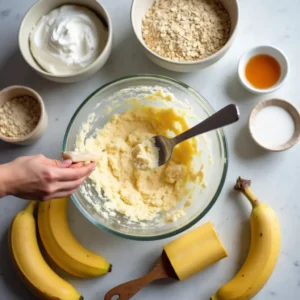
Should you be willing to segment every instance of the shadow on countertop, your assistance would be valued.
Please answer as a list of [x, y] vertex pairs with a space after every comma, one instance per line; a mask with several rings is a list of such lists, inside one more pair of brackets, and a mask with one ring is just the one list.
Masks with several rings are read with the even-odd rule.
[[45, 85], [46, 80], [38, 75], [37, 73], [30, 68], [24, 60], [19, 50], [17, 48], [14, 53], [10, 56], [2, 66], [0, 66], [0, 90], [11, 85], [23, 85], [30, 86], [33, 88], [38, 88], [41, 84], [42, 80]]
[[225, 92], [226, 92], [229, 98], [236, 102], [243, 102], [252, 101], [259, 98], [259, 96], [251, 93], [244, 88], [241, 83], [237, 74], [233, 74], [233, 75], [227, 77], [226, 88]]
[[250, 207], [250, 203], [246, 203], [249, 201], [240, 193], [232, 188], [228, 192], [228, 197], [229, 201], [234, 201], [239, 210], [239, 214], [242, 216], [241, 221], [238, 227], [238, 240], [234, 241], [234, 246], [238, 249], [237, 253], [236, 262], [236, 270], [234, 274], [238, 272], [241, 267], [244, 263], [248, 255], [249, 250], [250, 246], [251, 237], [250, 222], [250, 214], [251, 212]]
[[262, 148], [257, 145], [253, 140], [250, 134], [248, 127], [248, 125], [244, 125], [239, 131], [235, 141], [234, 149], [237, 155], [242, 158], [246, 159], [250, 159], [265, 156], [272, 153], [268, 152]]

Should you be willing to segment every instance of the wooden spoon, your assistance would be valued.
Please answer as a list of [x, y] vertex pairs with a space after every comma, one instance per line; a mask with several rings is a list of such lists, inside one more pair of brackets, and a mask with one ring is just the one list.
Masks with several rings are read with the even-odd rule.
[[[105, 296], [104, 300], [112, 300], [116, 299], [121, 300], [127, 300], [134, 296], [138, 292], [145, 286], [154, 281], [158, 279], [168, 278], [172, 278], [178, 280], [179, 280], [173, 269], [165, 252], [163, 252], [159, 259], [157, 263], [154, 267], [149, 273], [138, 279], [132, 280], [125, 283], [119, 285], [110, 290]], [[114, 296], [119, 296], [119, 298], [114, 298]]]
[[[190, 277], [222, 259], [227, 257], [227, 253], [216, 232], [211, 222], [207, 222], [207, 223], [170, 242], [164, 246], [164, 250], [159, 260], [151, 272], [142, 277], [141, 278], [124, 283], [110, 290], [105, 296], [104, 300], [127, 300], [134, 296], [138, 291], [151, 282], [158, 279], [167, 278], [172, 278], [178, 280], [184, 280]], [[113, 297], [118, 295], [118, 298]]]

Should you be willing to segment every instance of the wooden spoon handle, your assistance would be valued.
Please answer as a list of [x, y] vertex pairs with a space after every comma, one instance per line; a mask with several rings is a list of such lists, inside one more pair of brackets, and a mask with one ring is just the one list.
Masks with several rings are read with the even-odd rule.
[[[144, 277], [124, 283], [117, 286], [112, 289], [106, 294], [104, 299], [107, 300], [112, 300], [116, 299], [121, 300], [127, 300], [134, 296], [137, 292], [139, 292], [142, 288], [155, 279], [151, 280], [148, 279], [146, 275]], [[119, 296], [119, 298], [112, 298], [115, 296]]]
[[151, 282], [158, 279], [168, 277], [168, 275], [162, 267], [162, 264], [159, 262], [153, 269], [151, 272], [142, 277], [138, 279], [132, 280], [128, 282], [119, 285], [113, 288], [109, 291], [106, 294], [104, 299], [107, 300], [114, 300], [113, 296], [119, 296], [119, 298], [115, 298], [115, 299], [122, 300], [127, 300], [131, 298], [145, 286]]

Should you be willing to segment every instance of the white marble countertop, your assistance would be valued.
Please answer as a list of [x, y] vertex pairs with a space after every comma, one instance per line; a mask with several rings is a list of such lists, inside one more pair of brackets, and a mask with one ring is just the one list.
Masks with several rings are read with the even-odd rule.
[[[255, 145], [247, 132], [247, 119], [252, 108], [259, 100], [275, 97], [286, 99], [300, 109], [299, 82], [300, 58], [300, 40], [299, 36], [300, 20], [300, 0], [283, 1], [263, 0], [240, 0], [241, 15], [238, 34], [234, 43], [228, 54], [216, 64], [197, 73], [181, 74], [166, 71], [153, 64], [145, 57], [134, 36], [130, 22], [130, 0], [101, 0], [112, 17], [114, 33], [113, 51], [109, 60], [102, 70], [86, 81], [73, 84], [56, 84], [41, 78], [24, 62], [18, 49], [17, 34], [22, 17], [35, 0], [0, 0], [0, 89], [13, 84], [22, 84], [36, 89], [44, 98], [49, 117], [50, 125], [45, 135], [32, 147], [15, 147], [0, 143], [0, 164], [9, 161], [19, 156], [40, 153], [50, 157], [58, 157], [65, 129], [76, 108], [90, 93], [103, 84], [122, 76], [137, 73], [156, 73], [172, 77], [185, 82], [197, 90], [217, 109], [229, 103], [237, 103], [241, 112], [241, 119], [238, 125], [226, 128], [230, 157], [229, 170], [224, 188], [217, 202], [207, 215], [198, 225], [210, 219], [214, 224], [229, 253], [228, 258], [184, 282], [157, 282], [143, 289], [133, 299], [186, 300], [206, 299], [234, 275], [246, 256], [249, 244], [249, 205], [231, 190], [238, 175], [252, 179], [253, 187], [260, 199], [273, 206], [280, 218], [282, 229], [282, 249], [278, 264], [270, 280], [255, 299], [266, 300], [299, 299], [300, 287], [300, 238], [296, 228], [300, 228], [300, 204], [298, 188], [300, 183], [300, 144], [283, 153], [266, 153]], [[90, 280], [72, 280], [76, 287], [88, 300], [101, 300], [109, 289], [123, 282], [141, 276], [150, 269], [168, 240], [153, 242], [139, 242], [127, 240], [105, 233], [91, 224], [71, 204], [70, 211], [70, 224], [76, 236], [85, 245], [102, 254], [114, 264], [114, 271], [106, 277]], [[280, 90], [271, 95], [255, 96], [246, 92], [238, 82], [236, 73], [238, 59], [245, 50], [253, 46], [266, 43], [277, 46], [285, 52], [290, 62], [290, 73], [287, 81]], [[33, 299], [19, 280], [12, 268], [7, 247], [7, 229], [14, 215], [24, 206], [25, 202], [13, 197], [8, 197], [0, 200], [0, 299], [6, 300], [23, 299]]]

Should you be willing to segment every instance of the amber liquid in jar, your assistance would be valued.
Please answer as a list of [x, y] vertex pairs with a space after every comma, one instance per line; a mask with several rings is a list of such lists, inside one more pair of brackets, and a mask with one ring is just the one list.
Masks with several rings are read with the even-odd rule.
[[250, 84], [254, 87], [258, 89], [266, 89], [270, 88], [275, 85], [278, 81], [280, 77], [281, 73], [281, 69], [279, 64], [277, 60], [271, 56], [263, 54], [257, 55], [251, 58], [246, 65], [245, 71], [245, 75]]

